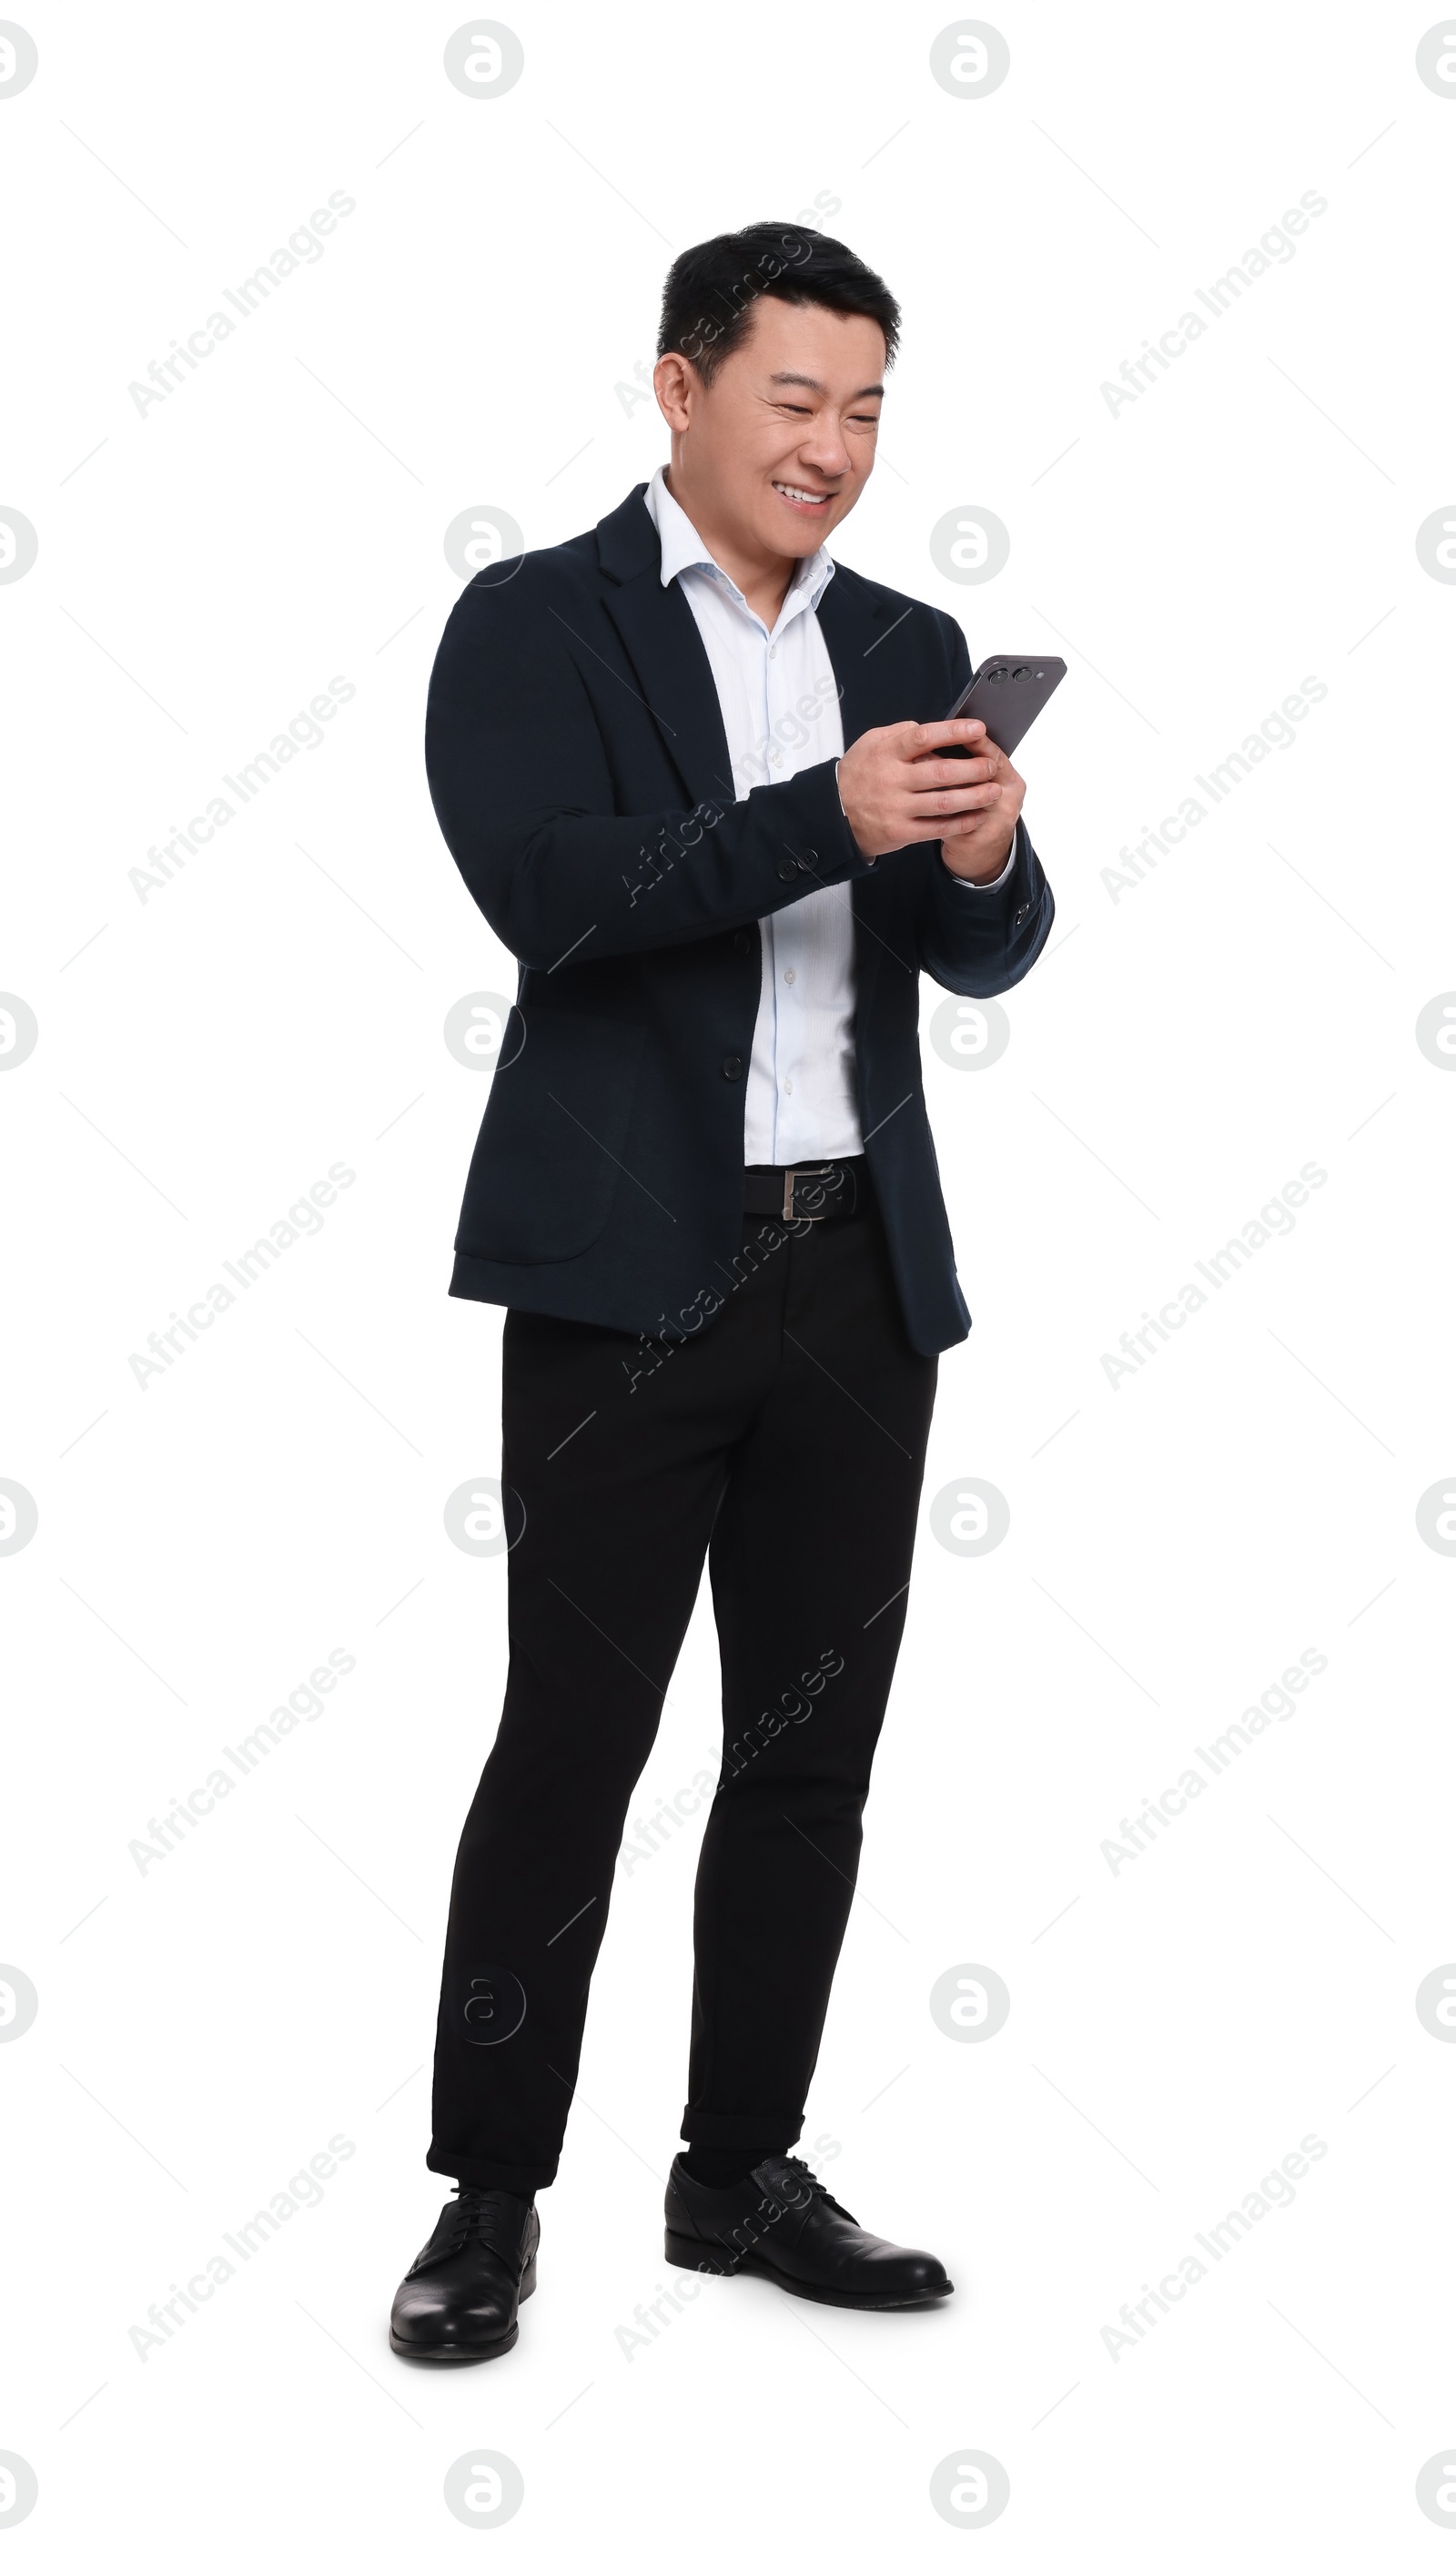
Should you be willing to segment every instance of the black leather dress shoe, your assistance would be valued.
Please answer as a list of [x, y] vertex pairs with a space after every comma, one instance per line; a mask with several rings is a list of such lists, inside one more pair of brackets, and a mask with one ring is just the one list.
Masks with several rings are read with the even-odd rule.
[[391, 2310], [390, 2345], [396, 2354], [433, 2363], [481, 2362], [509, 2351], [518, 2342], [518, 2304], [535, 2289], [539, 2223], [536, 2209], [529, 2199], [501, 2191], [480, 2191], [462, 2187], [444, 2207], [433, 2234], [400, 2286]]
[[902, 2248], [863, 2230], [801, 2160], [769, 2157], [735, 2187], [717, 2189], [697, 2185], [675, 2159], [667, 2184], [665, 2255], [671, 2263], [707, 2274], [756, 2273], [801, 2298], [861, 2310], [916, 2308], [954, 2291], [940, 2260], [927, 2253]]

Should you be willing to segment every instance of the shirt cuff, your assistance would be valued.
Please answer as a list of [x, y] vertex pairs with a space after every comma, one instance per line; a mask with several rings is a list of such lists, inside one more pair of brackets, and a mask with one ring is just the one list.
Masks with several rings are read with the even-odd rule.
[[1010, 876], [1016, 860], [1017, 840], [1014, 833], [1011, 851], [1005, 866], [998, 876], [992, 879], [976, 880], [956, 877], [953, 881], [971, 891], [989, 891], [1001, 886]]

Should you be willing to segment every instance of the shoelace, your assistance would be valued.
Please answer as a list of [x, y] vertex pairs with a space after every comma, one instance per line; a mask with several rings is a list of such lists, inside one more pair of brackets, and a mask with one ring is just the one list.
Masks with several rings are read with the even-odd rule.
[[838, 2209], [836, 2202], [812, 2169], [804, 2161], [790, 2155], [785, 2165], [807, 2184], [814, 2193]]
[[504, 2237], [509, 2248], [515, 2245], [518, 2230], [513, 2208], [522, 2201], [503, 2191], [487, 2191], [457, 2186], [455, 2193], [455, 2221], [451, 2227], [452, 2233], [467, 2240], [493, 2232]]
[[416, 2262], [417, 2268], [432, 2264], [475, 2238], [483, 2238], [507, 2260], [518, 2259], [521, 2233], [512, 2208], [521, 2202], [503, 2191], [487, 2191], [457, 2186], [440, 2223]]

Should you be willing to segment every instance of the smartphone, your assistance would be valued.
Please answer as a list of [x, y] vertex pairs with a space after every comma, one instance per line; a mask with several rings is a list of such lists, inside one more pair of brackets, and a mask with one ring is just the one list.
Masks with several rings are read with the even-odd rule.
[[[1047, 656], [998, 654], [986, 659], [944, 717], [947, 721], [974, 717], [984, 722], [989, 739], [1008, 756], [1013, 755], [1037, 716], [1068, 669], [1063, 659]], [[936, 757], [972, 757], [968, 747], [956, 744], [937, 748]]]

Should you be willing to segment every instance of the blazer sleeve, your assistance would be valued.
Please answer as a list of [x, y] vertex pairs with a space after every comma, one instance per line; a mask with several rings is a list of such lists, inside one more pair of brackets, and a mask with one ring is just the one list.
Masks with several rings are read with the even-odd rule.
[[527, 560], [486, 570], [460, 597], [444, 630], [430, 685], [426, 737], [427, 775], [439, 828], [475, 901], [500, 939], [528, 967], [546, 969], [680, 943], [761, 918], [825, 887], [869, 871], [840, 808], [833, 760], [825, 760], [782, 783], [646, 817], [617, 814], [607, 743], [551, 600], [554, 585]]
[[[944, 864], [939, 843], [926, 844], [919, 854], [923, 874], [915, 935], [920, 965], [946, 990], [986, 998], [1010, 989], [1031, 969], [1050, 932], [1056, 913], [1052, 895], [1022, 820], [1018, 820], [1011, 870], [998, 885], [971, 894]], [[954, 688], [957, 693], [970, 680], [971, 664], [964, 633], [951, 621]]]

